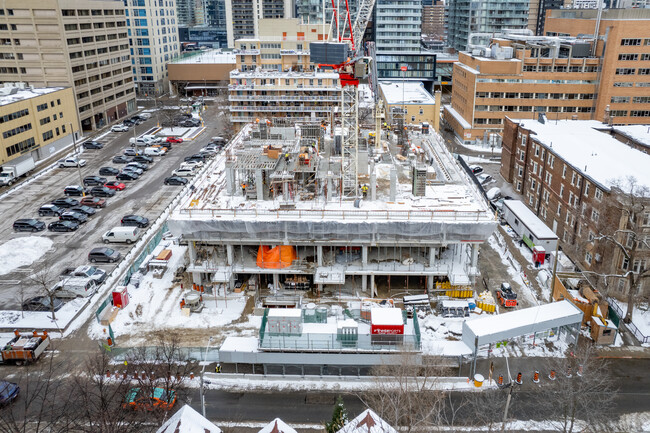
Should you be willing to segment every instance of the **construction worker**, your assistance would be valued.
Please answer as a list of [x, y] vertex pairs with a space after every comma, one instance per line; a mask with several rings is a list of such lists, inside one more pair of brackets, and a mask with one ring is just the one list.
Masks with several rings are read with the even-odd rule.
[[246, 194], [246, 189], [247, 185], [246, 183], [242, 183], [241, 186], [242, 190], [242, 194], [245, 198]]
[[365, 198], [367, 197], [368, 189], [368, 185], [364, 184], [361, 188], [363, 197]]
[[215, 368], [215, 372], [217, 373], [221, 373], [221, 367], [220, 363], [217, 363], [216, 367]]
[[289, 157], [290, 157], [289, 153], [285, 153], [284, 159], [285, 157], [285, 163], [288, 163], [289, 161]]
[[180, 308], [183, 309], [186, 304], [185, 300], [183, 297], [180, 302]]

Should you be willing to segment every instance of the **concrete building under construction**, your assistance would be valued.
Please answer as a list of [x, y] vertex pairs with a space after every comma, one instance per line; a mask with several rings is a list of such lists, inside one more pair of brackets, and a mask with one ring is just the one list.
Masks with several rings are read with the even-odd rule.
[[[347, 130], [335, 126], [333, 130], [317, 124], [291, 125], [262, 122], [246, 125], [215, 160], [203, 171], [192, 192], [172, 212], [168, 221], [169, 229], [189, 245], [190, 262], [187, 269], [193, 276], [194, 283], [208, 287], [223, 284], [235, 290], [245, 284], [254, 285], [270, 294], [308, 290], [321, 295], [346, 293], [371, 297], [386, 289], [394, 292], [435, 290], [437, 282], [462, 287], [471, 286], [476, 275], [479, 247], [495, 229], [496, 221], [486, 202], [436, 134], [414, 136], [402, 150], [384, 132], [381, 140], [374, 142], [374, 135], [362, 130], [357, 137], [347, 137]], [[357, 143], [351, 151], [345, 145], [351, 142]]]

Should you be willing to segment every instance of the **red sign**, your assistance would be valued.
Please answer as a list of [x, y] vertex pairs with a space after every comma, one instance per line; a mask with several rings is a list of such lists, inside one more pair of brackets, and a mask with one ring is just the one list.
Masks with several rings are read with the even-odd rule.
[[401, 71], [406, 71], [408, 70], [408, 66], [401, 66]]

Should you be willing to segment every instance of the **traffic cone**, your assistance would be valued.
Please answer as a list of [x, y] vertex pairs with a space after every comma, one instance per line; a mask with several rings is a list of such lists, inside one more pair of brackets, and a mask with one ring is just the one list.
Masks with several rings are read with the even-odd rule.
[[498, 385], [501, 386], [503, 385], [503, 375], [499, 375], [498, 380]]
[[521, 385], [523, 383], [522, 380], [522, 374], [520, 371], [517, 375], [517, 377], [515, 381], [517, 384]]
[[549, 376], [548, 376], [550, 380], [555, 380], [556, 378], [556, 374], [555, 370], [552, 369], [550, 372]]
[[577, 376], [582, 377], [583, 373], [583, 366], [584, 365], [580, 364], [578, 366], [577, 374], [576, 372]]
[[534, 383], [539, 383], [540, 381], [539, 375], [539, 371], [536, 370], [534, 373], [533, 380]]
[[194, 373], [192, 372], [190, 372], [190, 378], [191, 380], [194, 379]]

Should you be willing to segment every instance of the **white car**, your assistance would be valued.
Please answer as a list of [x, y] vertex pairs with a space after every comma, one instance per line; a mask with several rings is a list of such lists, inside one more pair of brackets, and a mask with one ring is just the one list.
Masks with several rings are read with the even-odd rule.
[[489, 175], [484, 173], [477, 176], [477, 180], [479, 181], [481, 185], [485, 185], [494, 181], [493, 177]]
[[129, 127], [125, 125], [121, 124], [117, 124], [119, 125], [113, 125], [111, 128], [111, 132], [125, 132], [129, 130]]
[[82, 167], [86, 165], [86, 160], [74, 157], [72, 158], [68, 158], [59, 160], [58, 162], [58, 166], [62, 168], [69, 167]]
[[195, 175], [198, 169], [194, 168], [186, 167], [188, 168], [181, 168], [177, 169], [172, 172], [172, 176], [187, 177], [191, 177]]
[[180, 163], [180, 168], [183, 169], [198, 169], [203, 166], [203, 162], [199, 161], [191, 160], [193, 161], [188, 161]]

